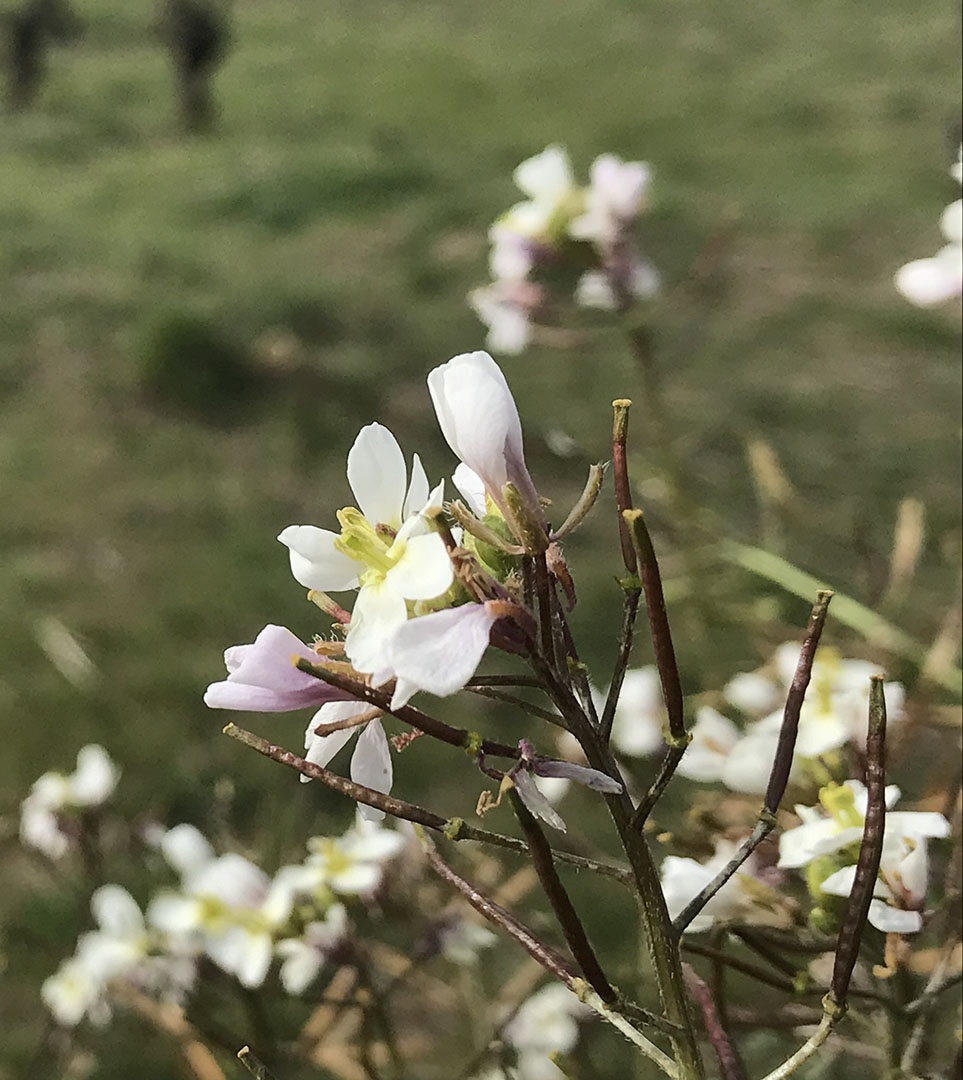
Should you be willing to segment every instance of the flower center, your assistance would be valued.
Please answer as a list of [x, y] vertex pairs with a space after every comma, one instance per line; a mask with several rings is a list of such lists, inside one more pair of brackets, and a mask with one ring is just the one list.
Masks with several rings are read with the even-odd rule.
[[824, 808], [841, 829], [853, 827], [862, 827], [864, 823], [863, 817], [855, 806], [855, 797], [852, 789], [844, 785], [831, 783], [821, 789], [819, 795], [819, 800]]
[[367, 567], [369, 573], [373, 572], [374, 581], [381, 580], [400, 558], [405, 545], [397, 545], [389, 530], [371, 525], [358, 509], [347, 507], [338, 511], [337, 518], [342, 527], [341, 535], [333, 541], [337, 550]]

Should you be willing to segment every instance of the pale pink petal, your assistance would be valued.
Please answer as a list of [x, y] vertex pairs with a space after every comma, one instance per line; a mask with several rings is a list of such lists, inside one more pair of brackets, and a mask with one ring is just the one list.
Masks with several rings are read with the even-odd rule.
[[[484, 604], [467, 604], [409, 620], [397, 630], [391, 643], [391, 663], [399, 679], [437, 696], [447, 696], [462, 688], [474, 673], [487, 647], [491, 628], [498, 617]], [[398, 707], [393, 700], [392, 707]]]
[[270, 625], [263, 629], [252, 645], [235, 647], [227, 652], [229, 671], [228, 680], [209, 685], [203, 699], [209, 707], [249, 711], [280, 712], [320, 705], [327, 701], [343, 700], [346, 695], [293, 666], [292, 658], [298, 657], [317, 662], [318, 656], [285, 627]]

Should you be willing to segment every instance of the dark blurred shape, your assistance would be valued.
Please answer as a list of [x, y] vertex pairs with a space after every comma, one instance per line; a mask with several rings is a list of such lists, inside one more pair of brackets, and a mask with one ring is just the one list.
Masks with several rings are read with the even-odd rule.
[[7, 69], [7, 102], [10, 109], [19, 110], [31, 105], [38, 93], [46, 70], [46, 59], [48, 48], [52, 43], [69, 41], [79, 35], [82, 24], [70, 7], [68, 0], [26, 0], [21, 6], [6, 16], [4, 28], [4, 63]]
[[160, 11], [159, 25], [161, 34], [170, 51], [174, 67], [181, 125], [187, 132], [202, 132], [212, 130], [216, 114], [212, 94], [212, 81], [214, 73], [226, 54], [230, 41], [229, 21], [226, 10], [214, 0], [163, 0]]
[[253, 403], [261, 394], [263, 380], [249, 351], [214, 321], [190, 313], [177, 312], [160, 315], [143, 330], [136, 351], [141, 367], [142, 386], [157, 403], [173, 407], [220, 426], [229, 426], [244, 419]]

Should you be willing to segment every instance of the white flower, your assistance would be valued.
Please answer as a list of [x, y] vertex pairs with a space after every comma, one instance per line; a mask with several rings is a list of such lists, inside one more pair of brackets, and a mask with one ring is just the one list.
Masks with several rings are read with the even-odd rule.
[[299, 995], [304, 992], [327, 961], [331, 953], [345, 937], [348, 916], [343, 905], [335, 903], [329, 907], [323, 920], [312, 921], [305, 927], [301, 937], [283, 939], [276, 944], [276, 952], [283, 960], [279, 973], [282, 985], [288, 994]]
[[223, 970], [235, 976], [245, 987], [254, 988], [262, 984], [270, 966], [274, 935], [288, 920], [293, 906], [295, 885], [291, 875], [281, 871], [272, 882], [262, 870], [240, 855], [231, 854], [215, 857], [209, 845], [199, 843], [196, 831], [182, 825], [173, 840], [161, 846], [183, 876], [181, 892], [160, 892], [151, 902], [147, 914], [149, 924], [169, 935], [184, 948], [192, 940]]
[[69, 775], [53, 772], [45, 773], [35, 781], [30, 793], [21, 805], [20, 837], [23, 844], [36, 848], [51, 858], [61, 858], [69, 849], [71, 842], [60, 826], [59, 815], [72, 810], [99, 806], [110, 797], [120, 776], [120, 770], [112, 761], [104, 748], [95, 743], [82, 747], [77, 756], [77, 768]]
[[518, 1074], [522, 1080], [552, 1080], [565, 1076], [548, 1058], [549, 1054], [570, 1052], [577, 1043], [579, 1034], [578, 1021], [589, 1017], [592, 1013], [562, 983], [553, 983], [546, 986], [524, 1002], [516, 1014], [504, 1027], [503, 1036], [518, 1052]]
[[513, 397], [501, 370], [489, 354], [480, 351], [456, 356], [430, 373], [428, 377], [428, 387], [442, 433], [455, 455], [481, 479], [489, 496], [509, 522], [512, 518], [503, 495], [503, 487], [510, 482], [517, 488], [529, 511], [537, 520], [541, 520], [542, 512], [537, 492], [525, 464], [521, 425]]
[[340, 838], [316, 837], [308, 841], [309, 855], [295, 877], [298, 890], [313, 893], [326, 889], [341, 895], [368, 895], [379, 887], [383, 873], [383, 864], [395, 856], [404, 845], [404, 838], [398, 833], [362, 819], [357, 825]]
[[461, 966], [472, 966], [478, 962], [480, 951], [491, 947], [497, 942], [497, 936], [485, 927], [463, 918], [457, 918], [441, 928], [440, 935], [441, 952], [447, 960]]
[[485, 343], [493, 352], [509, 355], [517, 355], [523, 352], [530, 342], [531, 334], [531, 307], [525, 302], [533, 287], [529, 287], [521, 293], [516, 282], [508, 280], [497, 280], [489, 285], [472, 290], [469, 294], [469, 302], [478, 317], [489, 328]]
[[657, 752], [664, 746], [663, 727], [666, 721], [666, 715], [658, 672], [654, 665], [626, 672], [614, 716], [611, 737], [612, 744], [620, 753], [630, 757], [647, 757]]
[[624, 162], [615, 155], [603, 154], [593, 162], [590, 172], [590, 186], [587, 193], [585, 213], [570, 222], [569, 234], [576, 239], [587, 240], [604, 250], [618, 241], [625, 229], [640, 213], [652, 171], [647, 164], [640, 162]]
[[91, 899], [91, 910], [99, 930], [82, 935], [78, 942], [76, 957], [94, 977], [105, 983], [111, 979], [127, 973], [141, 964], [149, 953], [149, 941], [143, 915], [137, 904], [125, 888], [110, 883], [96, 890]]
[[500, 616], [491, 604], [469, 603], [412, 619], [398, 629], [388, 646], [388, 660], [397, 680], [391, 704], [393, 710], [407, 703], [416, 691], [422, 690], [443, 697], [457, 692], [472, 678], [488, 645], [491, 628]]
[[[940, 228], [947, 243], [933, 257], [916, 260], [901, 267], [895, 275], [895, 287], [913, 304], [924, 307], [934, 306], [959, 296], [963, 290], [963, 201], [957, 200], [945, 209], [941, 217]], [[959, 161], [951, 167], [951, 175], [959, 182], [963, 174]]]
[[[857, 845], [862, 839], [868, 802], [867, 790], [860, 781], [850, 780], [844, 785], [829, 784], [820, 791], [821, 809], [796, 806], [795, 811], [804, 824], [781, 834], [779, 846], [779, 867], [800, 868], [820, 856], [834, 853], [850, 845]], [[886, 813], [883, 845], [898, 850], [901, 842], [949, 835], [949, 823], [941, 813], [897, 811]], [[897, 802], [900, 796], [899, 788], [889, 785], [884, 793], [887, 810]]]
[[[787, 920], [786, 908], [777, 892], [760, 879], [756, 859], [752, 856], [711, 899], [687, 927], [687, 932], [699, 932], [708, 929], [718, 921], [770, 925], [785, 925]], [[691, 858], [667, 856], [661, 866], [661, 881], [669, 916], [675, 918], [728, 863], [736, 852], [737, 845], [722, 841], [717, 844], [714, 856], [704, 865]]]
[[[367, 703], [355, 701], [326, 703], [309, 721], [305, 735], [306, 759], [324, 768], [359, 729], [361, 725], [343, 728], [326, 734], [316, 734], [317, 725], [349, 720], [366, 715], [370, 717], [372, 709]], [[375, 718], [368, 721], [363, 727], [351, 759], [350, 778], [357, 783], [383, 793], [391, 792], [393, 770], [389, 745], [380, 721]], [[364, 804], [358, 804], [359, 813], [369, 820], [382, 820], [385, 812]], [[308, 782], [309, 778], [302, 775], [301, 782]]]
[[568, 157], [563, 147], [552, 145], [539, 154], [520, 163], [514, 171], [513, 178], [518, 188], [529, 197], [528, 201], [515, 204], [496, 224], [497, 228], [506, 229], [544, 245], [554, 244], [564, 233], [570, 216], [581, 207], [583, 195], [575, 183]]
[[292, 525], [283, 530], [278, 539], [289, 548], [292, 574], [305, 588], [338, 592], [360, 586], [345, 643], [346, 653], [357, 671], [371, 673], [380, 669], [385, 642], [408, 617], [407, 601], [432, 600], [446, 593], [453, 580], [452, 568], [442, 538], [431, 529], [423, 514], [442, 502], [442, 485], [429, 493], [427, 478], [416, 454], [409, 484], [402, 450], [392, 434], [378, 423], [362, 428], [348, 456], [347, 478], [361, 509], [346, 508], [338, 512], [341, 535], [309, 525]]
[[82, 962], [73, 957], [63, 963], [55, 974], [45, 980], [41, 989], [41, 999], [59, 1025], [73, 1028], [87, 1016], [95, 1022], [104, 1023], [109, 1017], [109, 1011], [104, 1000], [102, 983], [92, 975]]
[[783, 700], [785, 696], [772, 680], [756, 672], [739, 673], [732, 677], [723, 689], [723, 695], [727, 702], [748, 716], [755, 718], [760, 718], [772, 712]]
[[730, 755], [740, 740], [740, 732], [734, 723], [710, 707], [705, 706], [698, 709], [695, 723], [691, 730], [691, 740], [676, 770], [687, 778], [704, 782], [712, 782], [722, 779]]

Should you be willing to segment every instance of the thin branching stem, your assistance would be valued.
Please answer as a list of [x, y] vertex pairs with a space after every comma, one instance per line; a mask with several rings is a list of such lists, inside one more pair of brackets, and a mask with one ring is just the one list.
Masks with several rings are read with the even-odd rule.
[[726, 866], [683, 909], [673, 921], [673, 930], [680, 935], [777, 826], [776, 813], [785, 791], [794, 755], [800, 714], [810, 680], [814, 660], [833, 592], [826, 590], [819, 592], [810, 613], [806, 635], [788, 694], [777, 747], [772, 766], [762, 811], [752, 831]]
[[607, 743], [610, 738], [615, 714], [620, 696], [625, 674], [630, 660], [634, 639], [634, 629], [641, 598], [641, 588], [629, 585], [624, 590], [622, 622], [619, 637], [619, 648], [599, 726], [600, 738]]
[[838, 936], [830, 994], [839, 1008], [844, 1009], [850, 981], [858, 956], [861, 939], [877, 882], [885, 829], [885, 752], [886, 710], [882, 676], [871, 676], [869, 719], [866, 750], [866, 773], [867, 807], [863, 834], [856, 866], [855, 878], [845, 916]]
[[[452, 840], [471, 840], [510, 850], [520, 854], [528, 854], [528, 845], [521, 839], [487, 831], [470, 825], [460, 818], [445, 818], [426, 809], [356, 783], [311, 762], [247, 730], [230, 723], [223, 729], [224, 733], [252, 748], [264, 756], [294, 769], [310, 779], [317, 780], [348, 798], [372, 806], [400, 819], [408, 820], [441, 833]], [[577, 868], [593, 871], [628, 885], [634, 878], [628, 868], [552, 849], [553, 858]]]
[[604, 973], [579, 917], [559, 877], [552, 858], [551, 848], [541, 828], [520, 797], [515, 788], [509, 791], [513, 808], [524, 833], [539, 880], [556, 916], [564, 937], [584, 977], [606, 1003], [615, 1002], [617, 995]]
[[630, 408], [632, 403], [630, 399], [617, 399], [612, 403], [613, 413], [613, 473], [620, 543], [624, 563], [629, 575], [635, 575], [637, 571], [637, 558], [628, 527], [623, 516], [624, 512], [633, 508], [627, 461], [627, 440]]
[[682, 965], [687, 985], [702, 1014], [705, 1030], [716, 1056], [719, 1066], [722, 1080], [747, 1080], [746, 1072], [737, 1050], [723, 1024], [716, 1002], [708, 985], [689, 965]]
[[345, 692], [355, 699], [369, 703], [430, 736], [454, 746], [474, 751], [480, 749], [488, 756], [517, 758], [519, 754], [518, 748], [487, 740], [482, 740], [476, 734], [464, 729], [454, 727], [434, 718], [411, 706], [405, 706], [395, 709], [391, 709], [391, 694], [384, 692], [322, 664], [316, 664], [306, 659], [299, 659], [297, 665], [298, 669]]
[[469, 685], [466, 689], [475, 694], [482, 697], [507, 704], [513, 705], [532, 716], [537, 717], [557, 726], [563, 726], [558, 715], [536, 705], [518, 696], [502, 690], [498, 687]]
[[602, 1000], [589, 984], [577, 976], [566, 960], [539, 939], [533, 932], [504, 909], [485, 896], [443, 861], [433, 848], [426, 844], [425, 853], [427, 862], [437, 874], [465, 898], [472, 907], [515, 941], [546, 970], [570, 989], [583, 1002], [616, 1028], [635, 1046], [658, 1065], [666, 1075], [675, 1080], [681, 1076], [679, 1070], [670, 1058], [643, 1034], [622, 1014]]

